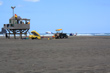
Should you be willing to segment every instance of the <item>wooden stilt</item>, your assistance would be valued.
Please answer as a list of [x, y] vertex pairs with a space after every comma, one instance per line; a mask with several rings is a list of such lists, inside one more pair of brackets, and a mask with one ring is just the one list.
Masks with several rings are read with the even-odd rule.
[[17, 29], [18, 30], [14, 29], [7, 29], [8, 33], [8, 37], [10, 38], [10, 35], [13, 34], [14, 35], [14, 39], [16, 39], [16, 35], [19, 34], [21, 39], [22, 39], [22, 34], [24, 34], [26, 38], [27, 34], [27, 33], [29, 29], [22, 29], [24, 30], [20, 29], [19, 30]]
[[10, 39], [10, 32], [9, 30], [9, 34], [8, 38]]
[[22, 40], [22, 30], [20, 30], [20, 37]]

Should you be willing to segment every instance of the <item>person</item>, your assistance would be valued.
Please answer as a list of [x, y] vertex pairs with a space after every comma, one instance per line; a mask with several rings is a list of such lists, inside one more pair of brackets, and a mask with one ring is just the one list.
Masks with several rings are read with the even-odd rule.
[[73, 36], [73, 33], [70, 33], [70, 36]]
[[77, 33], [74, 35], [77, 36]]
[[17, 24], [19, 24], [19, 20], [17, 20]]
[[27, 20], [26, 23], [27, 24], [28, 24]]
[[22, 21], [20, 19], [20, 24], [22, 24]]
[[30, 22], [27, 23], [30, 24]]

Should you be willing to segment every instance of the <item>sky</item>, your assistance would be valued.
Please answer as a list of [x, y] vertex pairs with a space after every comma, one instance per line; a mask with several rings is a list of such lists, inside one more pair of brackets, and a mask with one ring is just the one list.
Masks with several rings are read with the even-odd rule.
[[30, 24], [30, 29], [29, 31], [35, 30], [40, 33], [45, 33], [47, 31], [55, 32], [56, 29], [58, 29], [62, 28], [63, 30], [63, 32], [70, 33], [90, 33], [110, 33], [110, 0], [0, 0], [0, 28], [4, 27], [3, 26], [3, 24], [8, 24], [9, 22], [9, 18], [11, 18], [13, 14], [12, 11], [11, 6], [16, 6], [15, 10], [14, 8], [14, 13], [23, 18], [26, 18], [31, 19]]

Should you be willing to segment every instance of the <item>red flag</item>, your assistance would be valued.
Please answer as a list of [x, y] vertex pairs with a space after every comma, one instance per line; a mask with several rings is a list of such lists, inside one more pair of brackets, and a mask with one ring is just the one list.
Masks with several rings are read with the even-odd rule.
[[15, 13], [15, 18], [17, 18], [17, 15]]

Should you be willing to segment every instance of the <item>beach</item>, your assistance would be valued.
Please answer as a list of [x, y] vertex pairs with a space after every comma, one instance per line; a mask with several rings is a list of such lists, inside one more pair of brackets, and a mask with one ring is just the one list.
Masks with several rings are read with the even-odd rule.
[[40, 40], [22, 39], [12, 39], [14, 38], [8, 39], [3, 38], [5, 37], [0, 37], [0, 73], [110, 73], [110, 36], [72, 36], [74, 37], [70, 37], [67, 39], [51, 39], [49, 40], [46, 38]]

